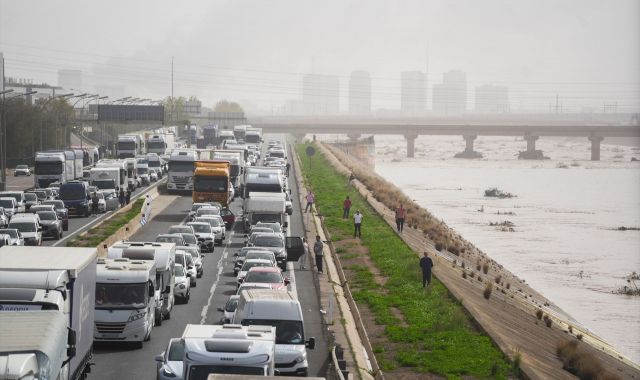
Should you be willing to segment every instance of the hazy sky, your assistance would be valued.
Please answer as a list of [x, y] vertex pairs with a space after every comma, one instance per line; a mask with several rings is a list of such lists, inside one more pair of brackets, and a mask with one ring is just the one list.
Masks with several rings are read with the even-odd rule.
[[640, 1], [636, 0], [442, 0], [388, 1], [303, 0], [161, 1], [0, 0], [0, 51], [5, 54], [7, 76], [26, 77], [56, 85], [58, 68], [82, 69], [84, 85], [125, 85], [125, 95], [160, 99], [171, 92], [171, 56], [175, 62], [175, 95], [199, 96], [208, 107], [221, 98], [250, 101], [266, 110], [279, 107], [287, 100], [300, 98], [301, 74], [310, 72], [340, 75], [342, 104], [345, 109], [348, 80], [351, 70], [368, 70], [373, 78], [373, 107], [395, 108], [399, 106], [399, 77], [402, 70], [427, 70], [428, 55], [429, 86], [441, 82], [444, 70], [459, 69], [467, 73], [470, 101], [475, 86], [488, 83], [509, 85], [512, 108], [547, 109], [557, 93], [566, 107], [601, 106], [603, 102], [616, 102], [622, 112], [640, 108]]

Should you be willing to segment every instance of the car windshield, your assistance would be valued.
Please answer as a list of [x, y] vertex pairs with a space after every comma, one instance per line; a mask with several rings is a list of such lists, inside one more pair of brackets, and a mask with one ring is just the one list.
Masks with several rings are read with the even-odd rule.
[[17, 229], [21, 232], [36, 232], [37, 230], [36, 223], [34, 223], [13, 221], [9, 223], [9, 227], [16, 229]]
[[140, 174], [147, 174], [149, 172], [148, 168], [140, 167], [137, 168], [137, 173]]
[[41, 204], [46, 205], [52, 205], [56, 208], [54, 209], [63, 209], [64, 207], [64, 203], [61, 201], [46, 201]]
[[13, 201], [11, 200], [6, 200], [2, 199], [4, 200], [0, 200], [0, 206], [2, 206], [4, 208], [13, 208]]
[[171, 343], [169, 350], [168, 361], [181, 361], [183, 360], [184, 352], [184, 346], [179, 339]]
[[57, 161], [59, 162], [48, 162], [36, 161], [35, 166], [35, 175], [53, 175], [62, 174], [65, 167], [63, 162]]
[[84, 187], [79, 185], [80, 186], [62, 186], [60, 193], [60, 199], [65, 200], [75, 200], [84, 199], [86, 196], [86, 192]]
[[197, 211], [200, 208], [206, 205], [200, 204], [193, 204], [191, 210], [193, 212]]
[[38, 198], [36, 194], [32, 193], [25, 193], [25, 200], [30, 202], [34, 202], [38, 200]]
[[57, 216], [55, 212], [41, 211], [36, 214], [39, 216], [40, 220], [57, 220]]
[[207, 215], [219, 215], [219, 209], [215, 208], [201, 208], [197, 210], [197, 214], [198, 216]]
[[191, 224], [191, 225], [195, 232], [200, 233], [209, 233], [211, 232], [211, 228], [210, 225], [204, 224]]
[[272, 266], [271, 263], [267, 262], [257, 261], [245, 261], [241, 270], [244, 271], [248, 271], [250, 268], [255, 267], [268, 267]]
[[253, 271], [254, 272], [249, 272], [245, 278], [245, 283], [249, 283], [253, 282], [258, 283], [282, 283], [283, 279], [281, 275], [275, 272], [271, 272]]
[[183, 267], [181, 266], [175, 266], [175, 276], [178, 277], [185, 277], [186, 275]]
[[156, 242], [169, 243], [174, 243], [177, 245], [184, 245], [184, 241], [181, 237], [165, 236], [159, 236], [156, 238]]
[[193, 235], [190, 233], [183, 233], [182, 235], [185, 242], [189, 244], [197, 244], [197, 238]]
[[18, 231], [14, 229], [0, 229], [0, 234], [4, 234], [8, 235], [12, 238], [18, 238]]
[[113, 189], [116, 187], [115, 182], [113, 179], [107, 179], [103, 180], [93, 180], [91, 183], [98, 189]]
[[96, 286], [96, 299], [95, 303], [97, 308], [142, 308], [146, 306], [147, 294], [147, 283], [141, 283], [119, 284], [99, 283]]
[[280, 237], [274, 236], [259, 236], [254, 239], [254, 243], [256, 246], [267, 247], [282, 247], [283, 245], [283, 241]]
[[15, 199], [17, 201], [15, 202], [20, 202], [22, 199], [23, 198], [21, 193], [9, 192], [10, 193], [6, 193], [0, 194], [0, 197], [10, 197]]
[[172, 234], [175, 233], [186, 233], [191, 232], [190, 228], [185, 226], [173, 226], [168, 229], [168, 233]]
[[170, 161], [169, 164], [169, 171], [172, 172], [192, 172], [193, 174], [194, 168], [194, 162], [184, 161]]
[[17, 164], [16, 169], [28, 169], [28, 166], [26, 165], [18, 165]]
[[247, 253], [246, 257], [247, 260], [252, 259], [261, 259], [273, 261], [273, 253], [271, 252], [266, 251], [262, 252], [255, 252]]
[[301, 321], [289, 320], [254, 319], [243, 319], [241, 324], [246, 326], [253, 325], [260, 325], [276, 327], [276, 344], [304, 344], [303, 326]]
[[235, 297], [228, 300], [225, 306], [225, 311], [228, 312], [234, 312], [236, 309], [238, 304], [239, 298]]

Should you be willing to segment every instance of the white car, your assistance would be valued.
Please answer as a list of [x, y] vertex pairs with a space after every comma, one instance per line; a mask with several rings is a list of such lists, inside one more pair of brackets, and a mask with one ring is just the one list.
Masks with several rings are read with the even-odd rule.
[[195, 235], [198, 240], [198, 243], [202, 252], [214, 252], [214, 248], [216, 236], [212, 228], [211, 224], [205, 221], [196, 221], [187, 223], [187, 225], [191, 226], [195, 232]]
[[215, 237], [215, 242], [221, 245], [224, 241], [226, 237], [226, 230], [224, 222], [219, 215], [206, 215], [199, 217], [195, 218], [194, 222], [204, 222], [208, 223], [211, 227], [212, 232]]
[[9, 240], [10, 240], [9, 244], [11, 245], [22, 246], [24, 245], [24, 240], [22, 237], [21, 233], [16, 229], [10, 229], [6, 228], [4, 229], [0, 229], [0, 234], [4, 234], [9, 236]]
[[151, 169], [150, 168], [149, 175], [150, 179], [153, 183], [154, 182], [158, 180], [158, 175], [155, 170]]
[[196, 213], [199, 208], [204, 207], [210, 206], [209, 203], [193, 203], [191, 208], [188, 214], [188, 218], [189, 220], [193, 220], [195, 217]]
[[195, 265], [196, 269], [197, 278], [200, 278], [203, 274], [202, 258], [205, 257], [199, 251], [197, 247], [189, 246], [176, 246], [176, 251], [180, 251], [191, 254], [193, 261]]
[[226, 324], [231, 323], [234, 314], [238, 304], [241, 295], [231, 295], [225, 304], [224, 308], [218, 308], [218, 312], [219, 311], [223, 312], [223, 316], [220, 321], [222, 324]]
[[31, 176], [31, 172], [30, 168], [26, 165], [17, 165], [14, 171], [14, 176], [16, 177], [22, 175], [27, 176]]
[[180, 264], [175, 264], [174, 270], [175, 274], [175, 285], [174, 292], [175, 296], [181, 299], [184, 303], [188, 303], [190, 296], [190, 280], [184, 267]]
[[156, 356], [155, 360], [157, 364], [157, 380], [182, 380], [183, 372], [183, 366], [184, 346], [180, 338], [174, 338], [169, 341], [167, 348], [163, 353]]
[[269, 260], [263, 259], [253, 259], [249, 260], [245, 260], [237, 275], [237, 288], [239, 288], [243, 281], [248, 271], [253, 267], [273, 267], [273, 263]]

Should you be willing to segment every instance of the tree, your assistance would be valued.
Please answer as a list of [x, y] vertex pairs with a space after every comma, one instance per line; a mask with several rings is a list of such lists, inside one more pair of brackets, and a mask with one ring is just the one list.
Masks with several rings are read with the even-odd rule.
[[238, 103], [225, 100], [220, 100], [222, 101], [217, 102], [215, 106], [214, 107], [214, 112], [225, 112], [229, 113], [231, 112], [240, 113], [244, 113], [243, 109]]
[[168, 97], [164, 99], [162, 103], [165, 108], [164, 110], [165, 114], [165, 124], [173, 125], [178, 124], [182, 124], [188, 119], [185, 114], [184, 109], [186, 98], [181, 96], [179, 97]]

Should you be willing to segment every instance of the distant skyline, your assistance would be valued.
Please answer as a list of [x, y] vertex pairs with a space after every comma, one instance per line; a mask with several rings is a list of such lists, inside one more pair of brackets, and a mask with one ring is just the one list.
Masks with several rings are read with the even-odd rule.
[[156, 98], [168, 96], [171, 91], [171, 56], [175, 57], [174, 90], [177, 96], [198, 96], [208, 108], [224, 97], [267, 112], [302, 96], [302, 77], [308, 73], [338, 76], [340, 84], [339, 109], [348, 113], [349, 78], [352, 70], [365, 70], [371, 74], [371, 109], [400, 109], [402, 71], [427, 71], [427, 107], [432, 108], [432, 89], [446, 71], [461, 70], [467, 74], [467, 109], [474, 109], [474, 88], [484, 85], [508, 86], [512, 111], [525, 110], [548, 111], [557, 94], [565, 110], [576, 112], [614, 102], [620, 112], [640, 111], [640, 3], [636, 0], [542, 0], [432, 1], [410, 0], [396, 3], [381, 0], [344, 2], [329, 0], [320, 5], [310, 0], [266, 2], [258, 0], [190, 1], [187, 5], [175, 2], [142, 0], [133, 3], [122, 0], [95, 3], [76, 0], [24, 0], [0, 3], [0, 50], [6, 58], [6, 75], [57, 84], [57, 70], [82, 70], [83, 85], [102, 88], [123, 89], [126, 95]]

